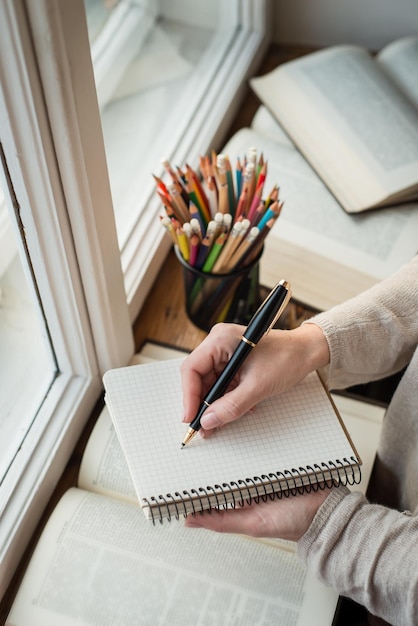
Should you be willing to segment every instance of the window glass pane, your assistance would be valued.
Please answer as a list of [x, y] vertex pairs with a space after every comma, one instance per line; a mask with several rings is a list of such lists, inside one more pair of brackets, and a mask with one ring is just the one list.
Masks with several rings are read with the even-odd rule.
[[4, 193], [0, 188], [0, 373], [0, 485], [4, 477], [36, 415], [55, 376], [55, 367], [51, 347], [48, 342], [47, 333], [33, 292], [28, 283], [28, 272], [25, 273], [18, 251], [16, 229], [12, 229], [12, 223], [6, 206]]
[[[199, 104], [205, 97], [228, 44], [227, 30], [234, 31], [236, 23], [227, 16], [233, 3], [226, 9], [224, 3], [204, 0], [175, 0], [156, 2], [152, 0], [85, 0], [90, 42], [101, 116], [119, 243], [121, 250], [154, 188], [151, 173], [160, 174], [158, 170], [162, 158], [170, 159], [174, 146], [180, 143], [194, 115], [199, 115]], [[220, 20], [219, 7], [225, 9]]]

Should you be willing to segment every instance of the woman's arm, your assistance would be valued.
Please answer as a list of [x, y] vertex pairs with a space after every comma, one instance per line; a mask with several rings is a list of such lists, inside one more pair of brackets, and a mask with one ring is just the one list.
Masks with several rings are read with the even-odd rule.
[[330, 354], [330, 364], [322, 373], [330, 388], [341, 388], [382, 378], [401, 370], [410, 360], [418, 342], [418, 255], [412, 261], [401, 268], [397, 273], [356, 297], [334, 308], [311, 319], [304, 324], [314, 323], [321, 328], [328, 343]]

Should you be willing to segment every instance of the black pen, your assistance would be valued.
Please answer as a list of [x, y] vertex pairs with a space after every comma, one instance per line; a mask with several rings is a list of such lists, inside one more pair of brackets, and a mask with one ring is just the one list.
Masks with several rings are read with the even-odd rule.
[[290, 284], [286, 280], [281, 280], [272, 290], [253, 316], [250, 321], [234, 353], [217, 380], [204, 399], [200, 407], [196, 416], [191, 423], [182, 442], [182, 448], [189, 442], [200, 428], [200, 421], [203, 414], [210, 404], [223, 395], [244, 361], [263, 336], [272, 328], [287, 305], [291, 296]]

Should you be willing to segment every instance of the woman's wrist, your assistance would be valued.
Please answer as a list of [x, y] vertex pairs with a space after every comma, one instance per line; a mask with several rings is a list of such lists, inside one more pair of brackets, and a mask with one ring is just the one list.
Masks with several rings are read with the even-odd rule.
[[302, 325], [293, 331], [297, 343], [297, 347], [300, 357], [300, 361], [303, 365], [306, 375], [312, 371], [322, 368], [329, 364], [330, 358], [329, 346], [326, 338], [321, 328], [315, 324], [307, 322]]

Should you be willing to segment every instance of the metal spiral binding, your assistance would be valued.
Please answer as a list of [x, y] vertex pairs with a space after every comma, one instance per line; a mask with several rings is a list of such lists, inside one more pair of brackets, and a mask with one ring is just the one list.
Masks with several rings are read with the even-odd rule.
[[143, 504], [148, 507], [153, 524], [158, 520], [161, 524], [164, 519], [170, 521], [173, 517], [178, 520], [182, 516], [205, 511], [209, 512], [213, 509], [235, 508], [281, 498], [339, 486], [359, 484], [361, 477], [361, 469], [359, 463], [354, 456], [349, 459], [345, 458], [302, 467], [251, 477], [241, 480], [204, 487], [194, 488], [189, 491], [177, 492], [147, 499], [143, 498]]

